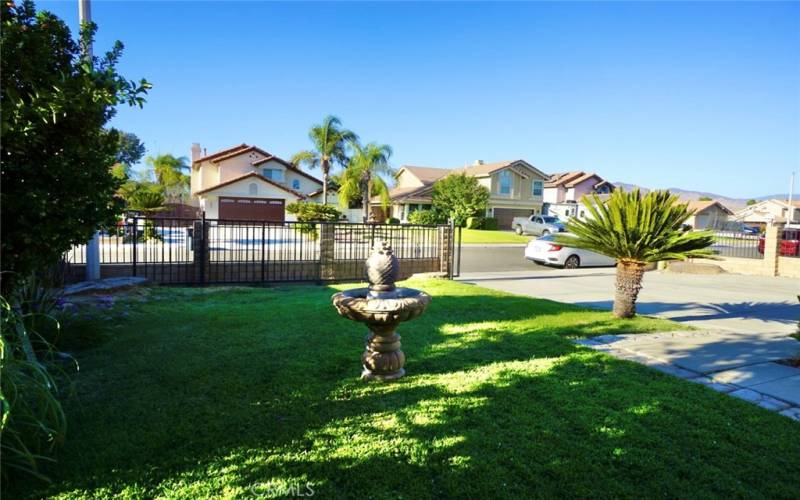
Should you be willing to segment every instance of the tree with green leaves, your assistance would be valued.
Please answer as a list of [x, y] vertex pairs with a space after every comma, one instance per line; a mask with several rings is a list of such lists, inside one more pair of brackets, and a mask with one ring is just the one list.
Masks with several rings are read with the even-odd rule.
[[698, 199], [698, 201], [712, 201], [712, 198], [707, 196], [700, 196]]
[[453, 173], [435, 183], [433, 188], [432, 199], [433, 210], [445, 215], [454, 221], [454, 224], [460, 227], [464, 225], [468, 218], [477, 215], [483, 215], [487, 207], [490, 195], [489, 190], [480, 184], [477, 178], [461, 173]]
[[117, 162], [111, 167], [111, 173], [115, 178], [124, 182], [129, 180], [133, 175], [132, 166], [141, 160], [146, 151], [145, 146], [135, 134], [126, 132], [119, 131], [118, 134], [119, 141], [118, 150], [116, 157]]
[[342, 128], [340, 118], [330, 115], [324, 118], [321, 124], [314, 125], [310, 130], [309, 137], [313, 145], [313, 149], [301, 151], [292, 157], [291, 162], [297, 165], [305, 165], [310, 168], [321, 168], [323, 180], [323, 204], [327, 204], [328, 192], [328, 180], [332, 165], [338, 164], [344, 167], [348, 165], [347, 145], [358, 140], [357, 135], [351, 131]]
[[[118, 42], [104, 56], [90, 58], [82, 53], [80, 42], [73, 39], [66, 24], [50, 12], [37, 12], [32, 1], [2, 2], [0, 8], [2, 23], [0, 46], [0, 94], [2, 143], [0, 147], [0, 167], [2, 171], [2, 270], [16, 272], [3, 278], [5, 289], [14, 276], [24, 276], [55, 263], [73, 245], [87, 242], [99, 226], [113, 224], [120, 207], [114, 195], [121, 182], [110, 173], [119, 152], [119, 131], [104, 129], [120, 104], [142, 106], [149, 85], [145, 80], [135, 83], [119, 75], [116, 68], [122, 52], [122, 44]], [[80, 39], [85, 43], [93, 39], [96, 27], [90, 23], [82, 27]]]
[[154, 157], [148, 157], [146, 161], [150, 167], [157, 183], [162, 186], [167, 197], [171, 200], [183, 201], [184, 197], [188, 195], [190, 183], [190, 176], [183, 172], [190, 171], [190, 166], [186, 157], [176, 157], [170, 154], [162, 154]]
[[347, 168], [341, 176], [341, 184], [339, 188], [339, 202], [342, 207], [346, 208], [353, 197], [359, 193], [361, 194], [364, 213], [364, 223], [370, 219], [370, 200], [373, 195], [379, 196], [384, 210], [389, 204], [389, 189], [381, 175], [391, 176], [393, 172], [389, 164], [389, 159], [392, 154], [392, 148], [385, 144], [369, 143], [363, 146], [353, 140], [351, 147], [354, 153]]
[[746, 205], [749, 206], [754, 205], [758, 203], [757, 200], [753, 199], [749, 199], [748, 201], [747, 199]]
[[666, 191], [651, 191], [643, 196], [637, 188], [630, 192], [619, 189], [614, 191], [605, 203], [596, 195], [583, 197], [582, 202], [591, 217], [584, 219], [572, 218], [567, 221], [566, 228], [573, 236], [561, 234], [555, 237], [556, 243], [592, 251], [614, 258], [617, 262], [613, 314], [620, 319], [635, 316], [635, 304], [640, 290], [646, 265], [664, 260], [682, 260], [693, 257], [709, 257], [712, 253], [708, 248], [714, 241], [713, 235], [707, 231], [689, 232], [682, 231], [683, 222], [694, 213], [686, 203], [680, 203], [678, 197]]
[[117, 163], [120, 163], [129, 166], [129, 167], [139, 162], [144, 156], [146, 149], [144, 145], [138, 137], [132, 133], [119, 131], [118, 136], [118, 142]]

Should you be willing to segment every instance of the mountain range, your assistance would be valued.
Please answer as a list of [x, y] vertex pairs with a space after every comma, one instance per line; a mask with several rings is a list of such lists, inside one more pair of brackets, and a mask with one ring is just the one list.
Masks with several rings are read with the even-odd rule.
[[[681, 199], [688, 200], [697, 200], [702, 197], [707, 197], [717, 201], [729, 208], [729, 209], [736, 210], [746, 206], [748, 199], [754, 199], [759, 201], [769, 199], [788, 199], [788, 193], [767, 195], [758, 197], [746, 198], [734, 198], [714, 193], [688, 190], [672, 187], [667, 189], [671, 192], [678, 195]], [[633, 184], [622, 182], [613, 182], [617, 187], [621, 187], [627, 191], [638, 187], [643, 193], [650, 190]]]

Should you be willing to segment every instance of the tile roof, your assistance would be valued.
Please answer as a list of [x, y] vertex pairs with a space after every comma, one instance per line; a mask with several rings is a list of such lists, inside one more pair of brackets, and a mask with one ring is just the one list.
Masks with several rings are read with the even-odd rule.
[[566, 183], [566, 187], [570, 188], [574, 187], [583, 182], [594, 177], [602, 181], [601, 177], [594, 173], [586, 173]]
[[696, 213], [700, 213], [715, 205], [719, 206], [722, 210], [730, 214], [734, 213], [719, 202], [715, 200], [689, 200], [688, 203], [688, 208], [696, 212]]
[[416, 166], [404, 165], [398, 171], [405, 169], [407, 170], [424, 183], [432, 183], [452, 172], [452, 170], [450, 169], [431, 167]]
[[257, 152], [261, 154], [266, 157], [274, 157], [270, 153], [256, 146], [246, 146], [248, 147], [236, 149], [226, 154], [218, 156], [210, 160], [214, 163], [216, 163], [245, 154], [251, 152]]
[[305, 199], [306, 196], [298, 191], [271, 180], [255, 172], [251, 172], [223, 182], [205, 189], [192, 193], [196, 195], [204, 194], [217, 189], [237, 182], [245, 179], [249, 177], [253, 177], [279, 188], [292, 194], [301, 199]]
[[473, 176], [483, 176], [490, 175], [495, 172], [520, 162], [531, 168], [543, 177], [547, 178], [547, 175], [542, 172], [537, 168], [521, 159], [511, 160], [489, 163], [484, 163], [473, 165], [459, 169], [455, 169], [456, 172], [463, 173]]
[[594, 176], [601, 181], [595, 185], [598, 185], [605, 181], [601, 177], [594, 173], [587, 173], [583, 171], [569, 171], [571, 172], [556, 173], [551, 175], [545, 184], [545, 187], [556, 187], [563, 186], [568, 188], [572, 187], [593, 177]]
[[240, 144], [240, 145], [218, 151], [209, 155], [204, 156], [193, 161], [193, 164], [196, 164], [205, 161], [213, 160], [219, 157], [224, 156], [236, 151], [250, 147], [245, 143]]

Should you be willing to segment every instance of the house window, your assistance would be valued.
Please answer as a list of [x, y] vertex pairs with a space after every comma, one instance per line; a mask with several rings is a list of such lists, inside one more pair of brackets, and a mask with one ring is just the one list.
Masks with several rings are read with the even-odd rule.
[[292, 189], [299, 190], [301, 186], [300, 187], [300, 182], [298, 179], [294, 179], [292, 182]]
[[280, 183], [284, 182], [284, 173], [282, 169], [264, 168], [262, 171], [262, 175], [268, 179], [276, 182], [280, 182]]
[[248, 185], [248, 189], [249, 195], [254, 196], [258, 194], [258, 187], [256, 183], [251, 183]]
[[510, 195], [512, 188], [512, 182], [511, 171], [507, 170], [503, 170], [498, 174], [499, 186], [499, 193], [503, 195]]
[[542, 196], [543, 190], [543, 182], [534, 180], [532, 186], [532, 195], [535, 196]]

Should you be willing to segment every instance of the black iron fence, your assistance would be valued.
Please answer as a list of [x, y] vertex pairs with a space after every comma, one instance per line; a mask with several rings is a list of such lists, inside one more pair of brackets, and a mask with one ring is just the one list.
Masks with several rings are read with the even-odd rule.
[[714, 233], [715, 241], [711, 248], [715, 254], [724, 257], [732, 257], [758, 259], [764, 259], [764, 242], [763, 235], [740, 232], [728, 231], [718, 231]]
[[[112, 230], [101, 233], [100, 240], [101, 277], [124, 276], [140, 276], [159, 283], [181, 283], [186, 284], [361, 280], [364, 276], [364, 263], [375, 241], [388, 241], [400, 262], [403, 276], [425, 272], [441, 273], [449, 277], [457, 274], [457, 258], [460, 239], [452, 226], [395, 225], [321, 222], [286, 222], [173, 218], [132, 217]], [[73, 247], [66, 255], [72, 279], [82, 279], [86, 261], [86, 245]]]

